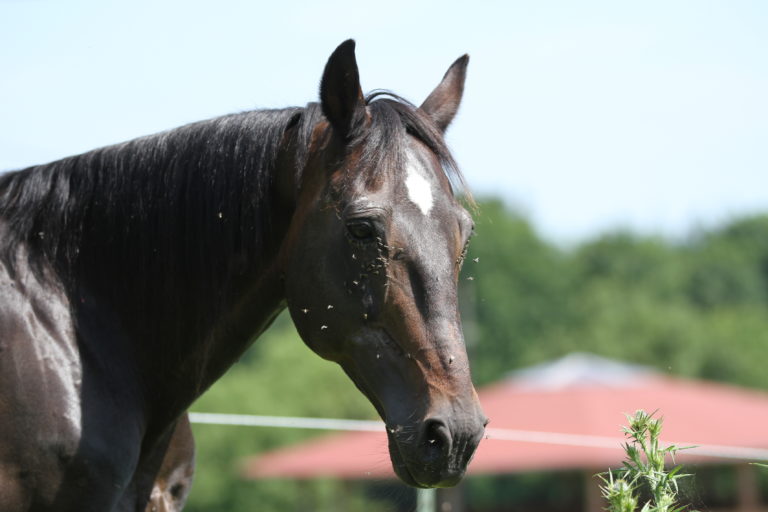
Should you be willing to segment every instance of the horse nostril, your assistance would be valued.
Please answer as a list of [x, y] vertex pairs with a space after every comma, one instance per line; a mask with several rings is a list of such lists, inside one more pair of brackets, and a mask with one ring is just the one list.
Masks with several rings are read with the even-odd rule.
[[423, 430], [422, 443], [429, 459], [438, 459], [444, 457], [450, 452], [451, 444], [451, 437], [449, 429], [443, 421], [438, 419], [425, 420]]

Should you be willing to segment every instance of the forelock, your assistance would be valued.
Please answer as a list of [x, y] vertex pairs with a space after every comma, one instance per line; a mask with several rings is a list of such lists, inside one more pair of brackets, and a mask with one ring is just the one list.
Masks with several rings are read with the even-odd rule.
[[425, 145], [437, 158], [445, 175], [450, 180], [454, 195], [462, 195], [471, 201], [464, 179], [446, 144], [441, 131], [428, 115], [406, 100], [392, 93], [385, 91], [375, 91], [366, 96], [366, 104], [370, 113], [371, 121], [367, 128], [357, 136], [361, 150], [359, 165], [366, 172], [368, 181], [378, 180], [382, 173], [390, 173], [404, 167], [407, 161], [407, 152], [409, 145], [409, 137], [413, 137]]

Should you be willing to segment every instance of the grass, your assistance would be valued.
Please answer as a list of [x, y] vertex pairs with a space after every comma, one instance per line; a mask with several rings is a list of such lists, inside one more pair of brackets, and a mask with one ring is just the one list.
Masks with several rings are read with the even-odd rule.
[[[677, 466], [668, 471], [666, 467], [667, 456], [674, 462], [674, 454], [682, 448], [673, 445], [662, 447], [659, 440], [662, 428], [662, 420], [639, 409], [633, 416], [627, 416], [629, 426], [622, 429], [628, 441], [623, 445], [627, 456], [621, 469], [598, 475], [602, 481], [601, 492], [608, 503], [608, 512], [681, 512], [688, 511], [687, 507], [677, 503], [678, 486], [677, 481], [689, 475], [680, 473], [681, 466]], [[644, 502], [641, 506], [641, 495]]]

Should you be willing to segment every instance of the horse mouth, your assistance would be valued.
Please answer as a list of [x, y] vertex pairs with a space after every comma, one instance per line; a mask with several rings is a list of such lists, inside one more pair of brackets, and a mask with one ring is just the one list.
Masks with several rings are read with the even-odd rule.
[[445, 464], [436, 464], [432, 461], [419, 461], [408, 458], [403, 449], [408, 449], [408, 444], [404, 447], [397, 442], [396, 435], [387, 431], [390, 458], [394, 472], [404, 483], [412, 487], [419, 488], [451, 487], [457, 484], [464, 476], [466, 469], [466, 465], [459, 469], [449, 461]]
[[[382, 387], [375, 377], [383, 375], [384, 383], [390, 374], [363, 371], [358, 364], [346, 360], [341, 366], [357, 387], [368, 399], [385, 422], [388, 441], [388, 449], [393, 470], [399, 479], [409, 486], [420, 488], [447, 487], [456, 485], [465, 474], [468, 462], [474, 452], [483, 431], [480, 411], [465, 406], [467, 418], [458, 418], [459, 429], [454, 431], [448, 427], [456, 419], [451, 416], [452, 408], [447, 406], [446, 411], [435, 410], [424, 411], [425, 417], [415, 422], [413, 416], [419, 416], [414, 412], [409, 417], [404, 413], [420, 404], [412, 404], [408, 394], [395, 401], [391, 393], [380, 396], [376, 391]], [[381, 345], [382, 362], [397, 362], [400, 348], [391, 334], [382, 329], [366, 333]], [[385, 346], [393, 348], [392, 352], [386, 351]], [[407, 424], [399, 424], [405, 419]], [[379, 361], [379, 352], [375, 357]]]
[[393, 435], [388, 432], [387, 434], [389, 443], [389, 451], [391, 463], [396, 474], [404, 483], [412, 487], [419, 488], [430, 488], [430, 486], [419, 483], [412, 474], [403, 456], [400, 451], [400, 448]]

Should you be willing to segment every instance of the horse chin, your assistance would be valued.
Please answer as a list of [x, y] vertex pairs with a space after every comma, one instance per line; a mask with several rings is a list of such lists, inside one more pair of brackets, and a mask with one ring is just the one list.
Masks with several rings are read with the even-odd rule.
[[[448, 476], [444, 470], [437, 468], [428, 468], [428, 465], [420, 465], [411, 461], [411, 465], [401, 451], [401, 448], [393, 435], [387, 433], [388, 437], [390, 458], [395, 473], [401, 481], [412, 487], [425, 489], [428, 488], [439, 488], [455, 486], [464, 476], [464, 471], [457, 471]], [[416, 468], [411, 468], [412, 464], [416, 464]]]
[[387, 433], [389, 445], [390, 460], [396, 475], [406, 484], [412, 487], [419, 488], [429, 488], [430, 486], [421, 484], [413, 477], [401, 453], [398, 445], [393, 435]]

